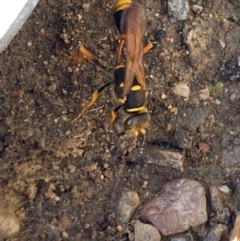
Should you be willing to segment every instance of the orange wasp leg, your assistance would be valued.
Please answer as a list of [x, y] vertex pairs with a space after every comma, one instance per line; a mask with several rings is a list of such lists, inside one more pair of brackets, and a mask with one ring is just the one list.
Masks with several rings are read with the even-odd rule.
[[143, 54], [147, 53], [149, 50], [153, 48], [153, 44], [151, 42], [147, 44], [143, 49]]
[[93, 105], [98, 98], [101, 92], [107, 87], [113, 84], [113, 81], [111, 81], [102, 86], [94, 92], [91, 99], [88, 103], [82, 110], [74, 119], [70, 121], [70, 124], [72, 124], [78, 120], [89, 108]]
[[[119, 64], [122, 50], [125, 39], [125, 36], [122, 36], [117, 49], [116, 59], [116, 63]], [[143, 49], [143, 54], [147, 53], [149, 50], [153, 48], [153, 44], [151, 42], [147, 44]]]

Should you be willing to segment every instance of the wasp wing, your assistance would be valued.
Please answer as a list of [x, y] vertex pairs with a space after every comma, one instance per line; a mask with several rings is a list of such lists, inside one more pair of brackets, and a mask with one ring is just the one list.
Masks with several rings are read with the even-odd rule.
[[145, 15], [143, 10], [140, 4], [134, 3], [131, 8], [127, 10], [125, 27], [126, 39], [126, 69], [124, 82], [123, 95], [124, 98], [129, 92], [132, 86], [134, 75], [137, 74], [137, 78], [142, 88], [146, 88], [145, 79], [143, 61], [143, 38], [145, 30]]

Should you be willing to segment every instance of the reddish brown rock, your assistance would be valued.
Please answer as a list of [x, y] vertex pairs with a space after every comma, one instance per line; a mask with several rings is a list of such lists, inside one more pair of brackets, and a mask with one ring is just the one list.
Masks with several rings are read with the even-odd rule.
[[208, 144], [203, 142], [199, 142], [198, 146], [199, 144], [199, 150], [201, 154], [206, 154], [209, 150], [209, 145]]
[[202, 185], [198, 181], [182, 178], [167, 183], [163, 188], [162, 192], [156, 197], [149, 202], [145, 204], [141, 212], [141, 217], [145, 220], [150, 222], [164, 235], [169, 235], [174, 234], [188, 230], [190, 227], [194, 227], [204, 223], [207, 221], [206, 204], [206, 199], [204, 189]]

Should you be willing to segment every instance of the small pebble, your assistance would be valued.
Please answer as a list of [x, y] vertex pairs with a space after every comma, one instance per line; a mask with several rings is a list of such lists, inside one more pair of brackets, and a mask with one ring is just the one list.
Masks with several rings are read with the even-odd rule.
[[198, 91], [199, 99], [200, 100], [205, 100], [210, 99], [210, 92], [208, 87], [205, 87], [207, 88]]
[[231, 191], [227, 185], [221, 185], [223, 186], [218, 186], [218, 188], [221, 192], [225, 194], [229, 194]]
[[68, 129], [65, 133], [65, 135], [70, 135], [71, 133], [70, 129], [69, 131]]
[[148, 181], [144, 181], [142, 187], [142, 188], [146, 188], [148, 184]]
[[172, 236], [171, 241], [189, 241], [189, 238], [185, 237], [173, 237]]
[[203, 11], [203, 7], [199, 5], [192, 5], [192, 7], [191, 7], [194, 12], [198, 14], [202, 12]]
[[128, 223], [131, 219], [135, 211], [140, 204], [140, 201], [138, 193], [134, 191], [128, 190], [123, 192], [119, 200], [117, 211], [118, 217], [117, 217], [119, 222], [125, 224], [123, 223]]
[[209, 188], [210, 194], [210, 199], [211, 207], [214, 212], [218, 213], [222, 211], [225, 205], [224, 204], [223, 200], [222, 195], [216, 186], [212, 186]]
[[90, 228], [90, 224], [89, 223], [85, 223], [87, 224], [84, 224], [84, 229], [89, 229]]
[[123, 231], [123, 227], [121, 225], [117, 225], [117, 230], [118, 232], [122, 232]]
[[29, 47], [30, 47], [34, 44], [32, 42], [28, 42], [27, 45]]
[[65, 33], [62, 33], [60, 36], [63, 40], [65, 44], [69, 44], [70, 43], [69, 39], [69, 35]]
[[208, 233], [204, 238], [203, 241], [218, 241], [220, 240], [223, 233], [226, 232], [227, 232], [228, 228], [226, 225], [220, 224], [215, 225], [217, 226], [212, 227]]
[[203, 142], [199, 142], [198, 147], [199, 145], [199, 150], [201, 154], [205, 154], [209, 151], [209, 147], [210, 148], [208, 144]]
[[179, 83], [174, 87], [173, 86], [172, 90], [175, 95], [181, 96], [187, 98], [189, 98], [190, 92], [190, 90], [188, 86], [184, 83]]
[[161, 236], [159, 232], [154, 226], [147, 224], [145, 224], [137, 220], [134, 226], [134, 231], [135, 241], [159, 241], [161, 240]]
[[162, 92], [161, 98], [162, 100], [166, 99], [167, 96], [163, 93]]
[[178, 114], [178, 108], [176, 107], [172, 107], [170, 110], [170, 112], [176, 115]]
[[90, 3], [84, 3], [82, 6], [85, 13], [88, 12], [89, 12], [90, 8]]
[[48, 88], [49, 91], [53, 93], [55, 92], [57, 88], [57, 84], [56, 83], [52, 83], [54, 84], [51, 84]]
[[172, 126], [169, 122], [168, 124], [167, 122], [166, 131], [171, 131], [172, 130]]
[[230, 97], [231, 101], [235, 101], [236, 99], [236, 93], [233, 93]]
[[181, 20], [186, 20], [187, 18], [187, 14], [189, 10], [189, 5], [188, 0], [168, 0], [168, 14], [170, 18], [170, 22], [172, 23]]
[[77, 14], [77, 17], [79, 21], [82, 19], [82, 15], [81, 14]]
[[103, 166], [106, 170], [109, 166], [109, 163], [104, 163]]

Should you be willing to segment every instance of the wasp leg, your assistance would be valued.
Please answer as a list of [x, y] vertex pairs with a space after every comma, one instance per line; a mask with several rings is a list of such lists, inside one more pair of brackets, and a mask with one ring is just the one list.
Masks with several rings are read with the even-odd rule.
[[143, 138], [141, 142], [141, 146], [144, 146], [146, 138], [146, 130], [142, 128], [141, 130], [140, 128], [140, 132], [143, 136]]
[[107, 87], [113, 84], [114, 82], [112, 81], [110, 82], [109, 82], [103, 86], [98, 89], [94, 92], [90, 101], [82, 110], [74, 119], [70, 121], [70, 125], [71, 124], [77, 121], [87, 110], [88, 109], [92, 106], [99, 96], [102, 91]]
[[138, 129], [135, 129], [135, 128], [130, 131], [132, 132], [134, 136], [133, 136], [132, 140], [125, 150], [124, 152], [126, 153], [130, 153], [132, 151], [137, 140], [138, 135], [139, 133]]
[[[121, 38], [117, 49], [116, 60], [116, 64], [120, 63], [120, 59], [123, 46], [126, 36], [125, 35], [121, 35]], [[147, 44], [143, 49], [143, 54], [147, 53], [152, 47], [153, 49], [153, 45], [151, 42]]]
[[120, 63], [121, 54], [123, 46], [125, 39], [125, 35], [121, 35], [121, 38], [117, 49], [116, 60], [116, 64]]
[[125, 150], [125, 152], [130, 153], [132, 151], [137, 140], [138, 135], [138, 131], [137, 134], [136, 132], [131, 142]]
[[118, 114], [117, 113], [122, 106], [120, 105], [118, 106], [111, 111], [111, 126], [113, 129], [113, 125], [116, 119]]
[[153, 49], [153, 44], [151, 42], [149, 43], [143, 48], [143, 52], [144, 54], [148, 52], [152, 47]]
[[131, 142], [125, 150], [126, 153], [130, 153], [133, 149], [135, 144], [136, 143], [139, 132], [143, 135], [143, 138], [140, 145], [142, 146], [140, 147], [144, 146], [146, 138], [146, 130], [143, 128], [138, 131], [137, 129], [135, 130], [134, 131], [134, 136]]

